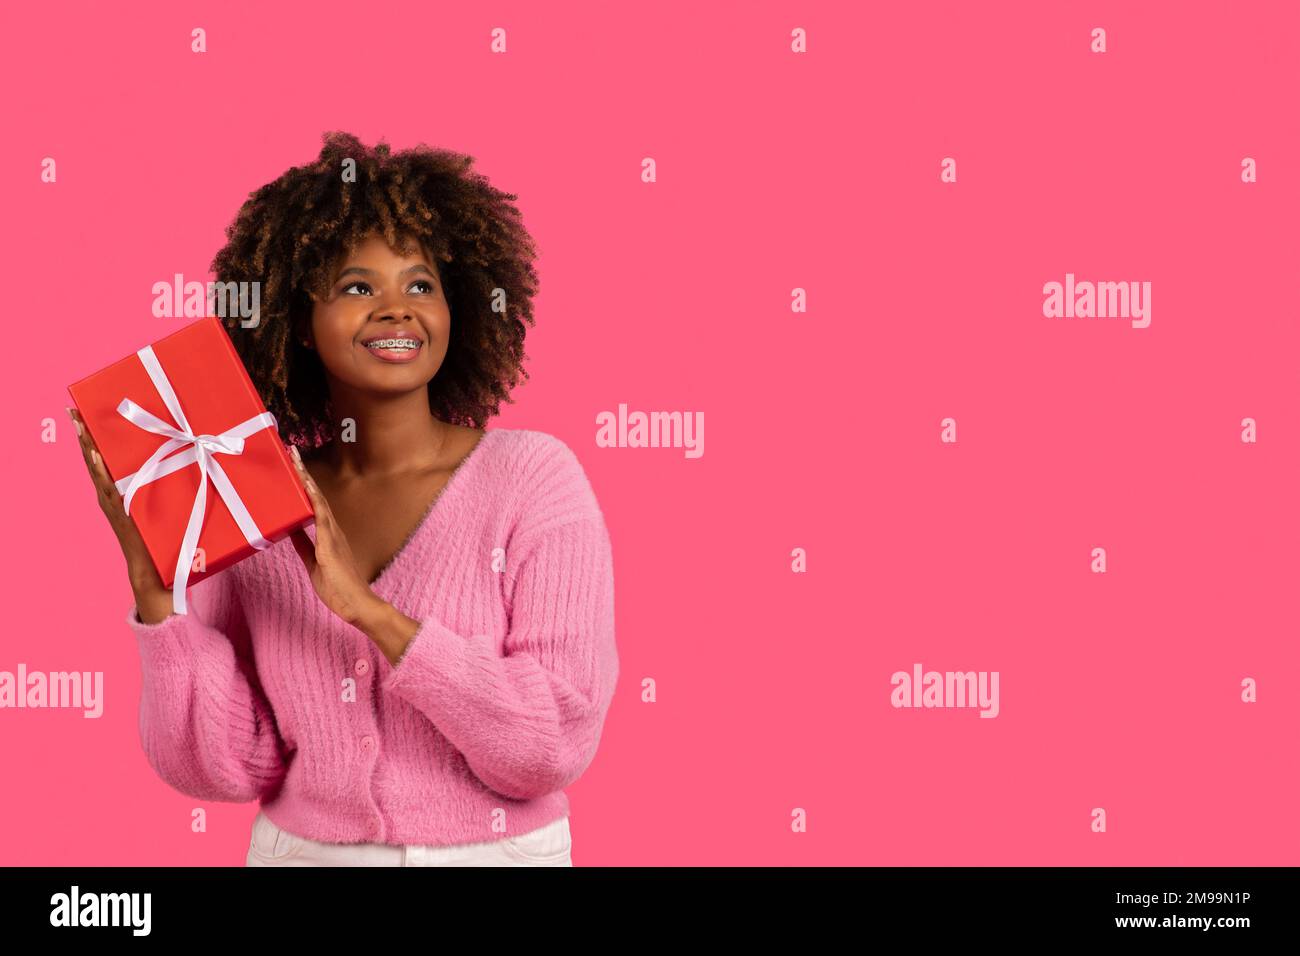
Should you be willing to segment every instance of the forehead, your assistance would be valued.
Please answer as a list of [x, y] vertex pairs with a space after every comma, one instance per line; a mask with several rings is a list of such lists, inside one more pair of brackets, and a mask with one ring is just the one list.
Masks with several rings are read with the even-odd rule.
[[408, 238], [404, 239], [405, 247], [396, 249], [390, 247], [382, 235], [372, 233], [340, 253], [334, 263], [333, 271], [336, 275], [346, 269], [351, 268], [379, 271], [394, 270], [417, 264], [427, 265], [436, 275], [441, 275], [441, 271], [428, 249], [420, 240]]

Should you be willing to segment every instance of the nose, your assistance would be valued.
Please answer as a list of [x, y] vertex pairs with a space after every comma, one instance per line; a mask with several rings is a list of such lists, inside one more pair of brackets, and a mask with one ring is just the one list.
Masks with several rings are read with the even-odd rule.
[[395, 299], [381, 301], [373, 312], [372, 317], [376, 320], [391, 320], [401, 322], [414, 320], [414, 314], [399, 296]]
[[385, 320], [390, 319], [402, 321], [415, 319], [415, 314], [411, 311], [409, 303], [401, 291], [384, 288], [377, 293], [374, 303], [374, 310], [371, 317], [377, 320]]

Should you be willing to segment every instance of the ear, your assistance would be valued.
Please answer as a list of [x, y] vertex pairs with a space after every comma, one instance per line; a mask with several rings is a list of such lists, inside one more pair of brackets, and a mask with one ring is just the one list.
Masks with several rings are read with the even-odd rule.
[[311, 341], [310, 326], [305, 322], [299, 321], [294, 324], [293, 334], [296, 344], [309, 348], [314, 348]]

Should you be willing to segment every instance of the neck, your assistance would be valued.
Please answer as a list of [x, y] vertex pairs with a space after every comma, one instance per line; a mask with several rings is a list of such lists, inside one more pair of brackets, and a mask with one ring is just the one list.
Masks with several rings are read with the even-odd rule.
[[[323, 449], [324, 457], [338, 478], [394, 476], [435, 466], [452, 439], [454, 428], [433, 415], [429, 407], [427, 387], [403, 394], [387, 396], [363, 395], [332, 387], [331, 396], [338, 436]], [[349, 418], [353, 423], [346, 432], [343, 425]]]

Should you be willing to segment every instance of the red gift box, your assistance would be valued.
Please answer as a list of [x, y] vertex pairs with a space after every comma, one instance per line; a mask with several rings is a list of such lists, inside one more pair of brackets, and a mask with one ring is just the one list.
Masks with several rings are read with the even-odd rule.
[[[112, 479], [129, 499], [125, 502], [165, 586], [173, 589], [175, 611], [185, 614], [184, 588], [258, 552], [315, 517], [304, 486], [220, 319], [208, 316], [67, 387]], [[202, 570], [192, 569], [196, 548], [203, 550]]]

